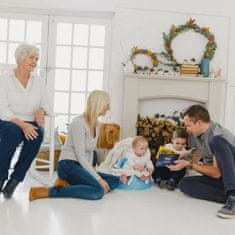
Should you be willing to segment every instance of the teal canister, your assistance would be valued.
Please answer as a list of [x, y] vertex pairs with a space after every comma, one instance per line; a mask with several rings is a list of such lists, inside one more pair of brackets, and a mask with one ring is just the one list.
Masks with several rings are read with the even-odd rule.
[[205, 77], [209, 77], [209, 60], [205, 58], [203, 58], [200, 65], [200, 71], [204, 78]]

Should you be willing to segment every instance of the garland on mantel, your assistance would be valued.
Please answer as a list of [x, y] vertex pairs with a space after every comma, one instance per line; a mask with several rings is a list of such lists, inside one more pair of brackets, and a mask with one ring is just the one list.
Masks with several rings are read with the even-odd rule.
[[[150, 70], [155, 68], [153, 67], [158, 67], [156, 66], [160, 63], [159, 62], [156, 56], [152, 51], [145, 49], [140, 49], [137, 47], [133, 47], [132, 49], [132, 53], [130, 57], [130, 59], [133, 65], [135, 73], [138, 70]], [[144, 66], [137, 65], [134, 61], [137, 55], [142, 55], [140, 54], [150, 57], [152, 65], [152, 67]]]
[[[168, 34], [164, 33], [163, 32], [164, 46], [166, 52], [161, 52], [162, 55], [166, 57], [169, 61], [171, 61], [177, 65], [179, 65], [180, 64], [174, 56], [173, 51], [171, 44], [173, 39], [179, 35], [181, 33], [191, 30], [202, 35], [208, 39], [208, 43], [207, 43], [202, 57], [201, 60], [205, 58], [206, 59], [211, 60], [213, 57], [215, 53], [217, 46], [216, 42], [215, 41], [215, 35], [210, 32], [208, 27], [200, 27], [196, 24], [194, 19], [190, 18], [186, 23], [187, 24], [177, 26], [173, 25], [172, 25]], [[201, 62], [202, 61], [198, 62], [201, 63]]]

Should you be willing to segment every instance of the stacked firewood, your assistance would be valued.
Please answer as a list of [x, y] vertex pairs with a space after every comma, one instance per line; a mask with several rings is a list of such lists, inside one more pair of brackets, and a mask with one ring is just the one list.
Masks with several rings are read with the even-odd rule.
[[145, 137], [148, 141], [151, 152], [152, 159], [154, 160], [158, 150], [160, 146], [165, 144], [171, 142], [172, 135], [174, 130], [178, 127], [183, 127], [183, 122], [181, 114], [178, 115], [168, 116], [156, 114], [155, 117], [147, 117], [149, 116], [143, 117], [139, 115], [138, 114], [138, 118], [136, 126], [137, 130], [137, 135], [140, 135]]

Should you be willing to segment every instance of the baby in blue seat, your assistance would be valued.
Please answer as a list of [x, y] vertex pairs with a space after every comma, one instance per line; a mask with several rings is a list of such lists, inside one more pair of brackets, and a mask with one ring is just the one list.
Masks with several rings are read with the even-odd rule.
[[128, 152], [115, 166], [115, 168], [121, 168], [125, 170], [126, 172], [135, 170], [135, 175], [131, 174], [128, 178], [128, 174], [122, 174], [120, 178], [122, 183], [130, 185], [134, 179], [135, 176], [137, 176], [139, 180], [143, 181], [147, 184], [151, 178], [154, 169], [153, 164], [150, 158], [150, 151], [148, 147], [148, 143], [146, 139], [141, 136], [137, 136], [133, 139], [132, 144], [132, 148], [131, 152]]

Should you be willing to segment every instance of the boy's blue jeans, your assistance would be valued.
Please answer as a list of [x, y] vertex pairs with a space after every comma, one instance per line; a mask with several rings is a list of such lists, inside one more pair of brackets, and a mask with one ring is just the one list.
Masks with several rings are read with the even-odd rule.
[[224, 203], [227, 199], [226, 193], [231, 190], [235, 190], [235, 147], [233, 146], [221, 136], [214, 136], [209, 144], [212, 151], [215, 156], [216, 160], [222, 176], [218, 179], [206, 176], [196, 176], [186, 177], [181, 180], [179, 186], [181, 191], [193, 197], [211, 201], [214, 201]]
[[[93, 200], [101, 199], [104, 195], [104, 191], [103, 188], [94, 177], [87, 172], [77, 161], [69, 160], [60, 160], [58, 166], [58, 177], [66, 181], [72, 185], [64, 187], [58, 188], [54, 187], [50, 189], [49, 193], [49, 197], [62, 197], [77, 198]], [[119, 181], [119, 177], [101, 173], [98, 174], [109, 184], [110, 190], [115, 189], [118, 185]]]
[[31, 140], [27, 140], [24, 135], [23, 130], [15, 124], [11, 122], [0, 120], [0, 181], [5, 181], [8, 177], [8, 172], [10, 167], [11, 161], [18, 146], [22, 141], [23, 145], [20, 154], [16, 163], [14, 167], [14, 170], [10, 177], [15, 179], [19, 182], [23, 180], [33, 160], [38, 152], [43, 139], [43, 128], [39, 127], [36, 122], [28, 122], [37, 127], [38, 138]]

